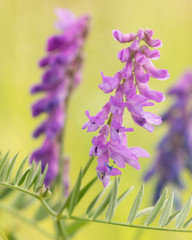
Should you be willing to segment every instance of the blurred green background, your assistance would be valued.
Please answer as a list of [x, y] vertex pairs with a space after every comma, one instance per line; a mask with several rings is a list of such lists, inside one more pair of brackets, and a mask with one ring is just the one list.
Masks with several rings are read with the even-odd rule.
[[[168, 69], [172, 78], [163, 82], [151, 79], [151, 88], [165, 92], [173, 84], [175, 80], [185, 68], [191, 65], [192, 53], [191, 47], [192, 37], [192, 0], [164, 0], [158, 1], [144, 0], [99, 0], [95, 1], [87, 0], [0, 0], [0, 124], [0, 148], [4, 152], [10, 149], [13, 154], [19, 151], [21, 158], [32, 151], [40, 145], [43, 139], [33, 140], [31, 136], [33, 129], [39, 124], [43, 117], [35, 119], [31, 118], [30, 106], [36, 98], [29, 95], [29, 90], [32, 85], [40, 80], [42, 72], [37, 66], [37, 62], [45, 53], [44, 47], [47, 37], [56, 32], [53, 26], [56, 19], [54, 12], [55, 7], [62, 7], [71, 9], [77, 16], [88, 12], [92, 17], [90, 33], [85, 50], [86, 56], [84, 71], [84, 78], [82, 84], [76, 91], [71, 100], [68, 116], [66, 141], [65, 146], [66, 151], [71, 157], [71, 183], [73, 184], [80, 167], [86, 163], [93, 134], [82, 131], [81, 127], [86, 120], [84, 113], [88, 108], [93, 115], [103, 106], [107, 98], [97, 87], [101, 80], [100, 71], [107, 75], [111, 76], [122, 67], [115, 55], [123, 46], [114, 41], [112, 34], [112, 30], [117, 28], [126, 33], [132, 32], [136, 33], [139, 28], [149, 28], [154, 30], [154, 37], [162, 40], [161, 58], [155, 62], [156, 67]], [[140, 233], [135, 229], [129, 229], [120, 227], [106, 226], [99, 224], [89, 224], [78, 233], [74, 240], [93, 239], [112, 239], [158, 239], [191, 239], [190, 235], [186, 234], [146, 231], [138, 238], [136, 234]], [[150, 159], [141, 159], [141, 170], [137, 171], [128, 166], [123, 170], [121, 188], [134, 185], [138, 188], [143, 174], [152, 161], [155, 155], [155, 147], [165, 132], [166, 126], [156, 127], [154, 133], [150, 134], [145, 130], [135, 126], [135, 132], [129, 134], [128, 139], [129, 146], [140, 146], [148, 150], [151, 155]], [[17, 232], [18, 239], [26, 239], [26, 233], [28, 239], [44, 239], [33, 228], [26, 226]], [[117, 218], [126, 221], [129, 210], [129, 203], [124, 202], [118, 210]], [[145, 203], [148, 207], [151, 203], [154, 180], [146, 185]], [[152, 112], [160, 114], [170, 105], [173, 100], [168, 98], [166, 102], [161, 103], [152, 108]], [[0, 226], [13, 227], [14, 220], [3, 213]], [[189, 196], [192, 181], [186, 172], [184, 176], [188, 182], [188, 187], [182, 194], [184, 201]], [[95, 170], [96, 164], [95, 162], [89, 171], [87, 179], [96, 174]], [[126, 122], [129, 127], [133, 126], [132, 121], [127, 118]], [[45, 220], [44, 227], [51, 228], [50, 223]], [[103, 185], [98, 181], [96, 188], [101, 189]]]

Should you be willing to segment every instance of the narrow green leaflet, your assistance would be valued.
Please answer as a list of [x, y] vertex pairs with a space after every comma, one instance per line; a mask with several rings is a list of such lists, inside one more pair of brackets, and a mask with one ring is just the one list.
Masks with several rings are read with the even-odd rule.
[[162, 214], [160, 218], [159, 225], [161, 227], [165, 226], [171, 214], [173, 205], [174, 197], [174, 192], [172, 192], [172, 193], [168, 199], [162, 212]]
[[116, 177], [115, 180], [113, 188], [111, 193], [110, 200], [107, 213], [106, 216], [106, 220], [109, 221], [111, 220], [114, 215], [117, 204], [118, 192], [118, 181]]
[[35, 173], [34, 171], [31, 179], [32, 180], [30, 180], [27, 188], [30, 189], [30, 187], [36, 182], [37, 178], [39, 178], [40, 173], [41, 175], [41, 162], [40, 160], [36, 168]]
[[35, 175], [36, 175], [34, 179], [33, 191], [36, 192], [37, 192], [39, 183], [41, 179], [41, 174], [42, 170], [41, 166], [41, 162], [38, 163], [40, 163], [40, 167], [38, 164], [36, 171]]
[[86, 215], [91, 215], [91, 211], [101, 198], [106, 192], [111, 184], [109, 183], [103, 190], [99, 192], [100, 193], [96, 195], [96, 196], [89, 205], [86, 211]]
[[14, 179], [14, 184], [18, 184], [20, 178], [22, 174], [23, 169], [28, 158], [28, 156], [26, 156], [23, 160], [20, 166], [19, 167], [19, 168]]
[[13, 169], [14, 165], [18, 155], [18, 152], [13, 158], [10, 163], [5, 177], [5, 181], [8, 182], [10, 181]]
[[166, 188], [155, 205], [152, 211], [147, 218], [144, 224], [144, 225], [148, 225], [147, 226], [151, 224], [156, 218], [160, 211], [163, 206], [164, 202], [165, 202], [167, 193], [167, 189]]
[[22, 183], [26, 180], [25, 179], [30, 171], [30, 168], [28, 168], [23, 174], [18, 181], [17, 185], [19, 186], [23, 184]]
[[79, 195], [77, 203], [81, 202], [80, 201], [90, 188], [91, 188], [98, 178], [99, 177], [96, 177], [92, 179], [86, 186], [81, 189]]
[[143, 209], [137, 213], [135, 218], [138, 218], [143, 216], [148, 215], [150, 214], [154, 207], [149, 207], [144, 209]]
[[79, 195], [81, 184], [82, 178], [83, 176], [82, 171], [81, 169], [75, 185], [73, 189], [73, 190], [69, 204], [69, 215], [71, 215], [76, 205]]
[[128, 217], [127, 224], [131, 224], [134, 220], [138, 211], [143, 197], [144, 191], [144, 185], [143, 183], [135, 199], [131, 209], [130, 213]]
[[133, 186], [129, 188], [118, 198], [117, 202], [117, 206], [119, 206], [121, 203], [129, 194], [134, 188], [134, 186]]
[[25, 188], [28, 189], [30, 183], [34, 173], [35, 165], [35, 161], [33, 161], [31, 166], [30, 169], [30, 170], [25, 182]]
[[39, 189], [39, 187], [40, 189], [42, 185], [43, 185], [46, 174], [48, 170], [48, 164], [46, 164], [45, 168], [42, 175], [41, 174], [41, 179], [40, 180], [36, 182], [35, 187], [35, 191], [36, 193]]
[[2, 169], [4, 165], [4, 164], [6, 161], [8, 157], [9, 153], [9, 150], [4, 156], [2, 160], [0, 162], [0, 173]]
[[181, 211], [182, 210], [179, 210], [177, 211], [170, 216], [167, 222], [164, 226], [166, 226], [172, 222]]
[[93, 218], [97, 218], [101, 213], [102, 215], [102, 213], [105, 209], [109, 203], [110, 198], [111, 194], [111, 189], [107, 194], [103, 201], [102, 202], [98, 207], [93, 213], [91, 216]]
[[175, 227], [177, 228], [181, 228], [184, 224], [187, 217], [191, 208], [192, 202], [192, 196], [190, 196], [188, 200], [181, 210], [181, 211], [178, 215], [175, 223]]
[[192, 223], [192, 217], [184, 224], [183, 228], [185, 229], [189, 227]]

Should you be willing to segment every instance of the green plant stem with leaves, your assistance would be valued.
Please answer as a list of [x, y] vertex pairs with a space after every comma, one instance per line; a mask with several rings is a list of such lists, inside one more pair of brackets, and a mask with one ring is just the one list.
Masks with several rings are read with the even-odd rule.
[[[172, 211], [174, 200], [174, 195], [172, 192], [167, 199], [167, 192], [166, 188], [154, 206], [140, 210], [140, 206], [144, 195], [144, 185], [142, 185], [133, 203], [126, 223], [122, 222], [117, 222], [111, 221], [118, 207], [123, 200], [127, 199], [128, 195], [132, 192], [133, 187], [129, 188], [119, 196], [119, 190], [120, 179], [115, 178], [115, 182], [109, 191], [109, 187], [104, 189], [94, 197], [88, 206], [86, 211], [80, 216], [75, 216], [74, 212], [76, 207], [83, 198], [93, 186], [97, 179], [96, 177], [90, 180], [86, 185], [82, 187], [82, 180], [94, 159], [93, 156], [89, 159], [83, 170], [80, 171], [75, 184], [69, 196], [65, 200], [64, 204], [58, 210], [54, 210], [50, 203], [45, 199], [50, 197], [49, 189], [44, 187], [43, 182], [47, 168], [41, 174], [41, 167], [39, 163], [36, 167], [34, 162], [27, 170], [23, 171], [26, 157], [22, 162], [13, 178], [12, 175], [14, 165], [17, 155], [12, 158], [7, 165], [8, 153], [0, 160], [0, 186], [19, 191], [29, 196], [38, 200], [44, 208], [47, 213], [47, 216], [52, 216], [57, 229], [57, 235], [53, 236], [42, 229], [37, 225], [35, 221], [24, 217], [13, 208], [5, 207], [0, 204], [0, 208], [12, 215], [18, 217], [21, 221], [25, 221], [40, 232], [50, 238], [54, 239], [69, 239], [77, 230], [83, 226], [83, 223], [88, 223], [92, 222], [97, 223], [107, 224], [139, 229], [148, 230], [153, 230], [188, 233], [192, 233], [192, 230], [186, 230], [192, 223], [192, 217], [187, 219], [192, 205], [192, 196], [190, 196], [188, 200], [181, 210], [172, 213]], [[139, 225], [133, 224], [136, 218], [147, 216], [143, 224]], [[69, 230], [70, 226], [65, 223], [70, 220], [80, 224], [72, 228], [69, 235]], [[158, 216], [159, 218], [159, 226], [150, 226]], [[100, 219], [99, 217], [106, 209], [106, 219]], [[175, 228], [166, 227], [175, 219]]]

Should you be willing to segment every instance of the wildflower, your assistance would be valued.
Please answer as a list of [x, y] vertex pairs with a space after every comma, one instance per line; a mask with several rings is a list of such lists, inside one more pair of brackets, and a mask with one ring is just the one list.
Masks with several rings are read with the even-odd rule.
[[[117, 55], [118, 58], [124, 65], [123, 69], [115, 73], [113, 77], [105, 76], [103, 72], [101, 72], [102, 82], [99, 87], [105, 94], [114, 93], [109, 99], [101, 111], [94, 116], [91, 116], [87, 110], [86, 115], [89, 120], [81, 127], [89, 132], [93, 132], [99, 129], [99, 135], [93, 137], [92, 142], [93, 146], [91, 147], [89, 155], [93, 155], [97, 157], [98, 164], [96, 168], [99, 179], [103, 182], [104, 187], [108, 184], [110, 176], [114, 176], [122, 173], [116, 168], [110, 167], [109, 163], [110, 157], [119, 168], [124, 168], [128, 164], [136, 169], [140, 169], [139, 157], [149, 157], [149, 154], [143, 149], [139, 147], [127, 147], [126, 132], [132, 132], [134, 129], [123, 126], [123, 119], [124, 111], [127, 109], [135, 123], [140, 126], [151, 132], [155, 129], [153, 125], [158, 125], [162, 122], [160, 117], [152, 113], [144, 111], [143, 107], [155, 105], [150, 101], [161, 102], [165, 100], [164, 94], [158, 91], [151, 90], [148, 83], [151, 77], [160, 80], [165, 80], [169, 78], [169, 74], [167, 70], [155, 68], [151, 60], [159, 59], [160, 55], [159, 51], [156, 49], [151, 50], [149, 47], [159, 48], [163, 45], [159, 39], [152, 39], [153, 31], [148, 29], [145, 30], [141, 29], [135, 34], [124, 34], [118, 30], [114, 30], [113, 33], [114, 38], [121, 43], [130, 43], [130, 46], [121, 50]], [[143, 42], [148, 45], [142, 44]]]
[[[168, 92], [169, 95], [175, 96], [175, 101], [173, 105], [166, 111], [162, 117], [162, 120], [166, 122], [168, 126], [168, 130], [166, 134], [160, 142], [157, 149], [157, 156], [155, 161], [152, 166], [145, 175], [144, 180], [147, 181], [154, 175], [158, 178], [155, 192], [154, 197], [154, 203], [159, 199], [160, 194], [163, 187], [168, 184], [172, 184], [174, 187], [182, 189], [184, 186], [181, 176], [183, 170], [186, 169], [190, 170], [192, 173], [191, 142], [191, 112], [192, 82], [192, 70], [187, 70], [181, 77], [178, 81]], [[179, 202], [179, 198], [177, 202]]]
[[[89, 17], [85, 15], [77, 19], [69, 10], [61, 9], [57, 9], [56, 13], [59, 19], [55, 26], [61, 31], [61, 34], [52, 36], [48, 39], [47, 46], [47, 56], [40, 60], [39, 65], [44, 71], [41, 82], [33, 86], [30, 93], [35, 94], [41, 92], [45, 92], [45, 97], [37, 101], [32, 107], [32, 113], [34, 117], [38, 116], [43, 113], [47, 114], [47, 118], [34, 132], [33, 136], [36, 138], [43, 134], [46, 136], [43, 145], [31, 155], [31, 161], [42, 161], [43, 170], [45, 166], [48, 162], [48, 171], [45, 180], [46, 186], [54, 180], [58, 173], [61, 143], [61, 137], [63, 128], [65, 123], [67, 103], [74, 89], [80, 84], [83, 59], [82, 51], [88, 31], [88, 27]], [[64, 185], [66, 185], [67, 176], [64, 181]]]

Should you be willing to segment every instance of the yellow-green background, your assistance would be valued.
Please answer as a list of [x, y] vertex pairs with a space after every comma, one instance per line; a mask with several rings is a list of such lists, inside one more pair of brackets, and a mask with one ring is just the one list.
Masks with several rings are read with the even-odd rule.
[[[97, 86], [101, 82], [100, 71], [104, 71], [106, 75], [112, 76], [122, 66], [116, 57], [117, 52], [124, 46], [114, 41], [111, 32], [117, 28], [124, 32], [136, 32], [140, 28], [149, 28], [154, 30], [154, 37], [163, 40], [163, 46], [161, 50], [161, 59], [154, 63], [157, 67], [168, 69], [171, 76], [169, 80], [162, 82], [152, 79], [151, 88], [165, 92], [185, 68], [191, 65], [192, 57], [192, 51], [191, 47], [192, 37], [192, 0], [131, 0], [58, 0], [0, 0], [0, 148], [4, 152], [10, 149], [13, 154], [19, 151], [21, 158], [39, 146], [43, 139], [33, 140], [30, 134], [43, 118], [34, 119], [31, 117], [30, 106], [36, 98], [29, 95], [30, 86], [39, 81], [42, 73], [37, 66], [37, 62], [45, 53], [44, 48], [47, 37], [56, 32], [52, 26], [56, 18], [54, 11], [56, 7], [70, 8], [77, 16], [88, 12], [92, 17], [90, 33], [85, 50], [86, 56], [84, 71], [84, 78], [81, 86], [76, 91], [71, 101], [68, 117], [68, 124], [65, 148], [71, 157], [71, 180], [73, 184], [80, 167], [84, 165], [87, 160], [93, 134], [81, 130], [81, 126], [86, 120], [84, 113], [88, 108], [93, 115], [102, 107], [107, 99]], [[139, 183], [146, 168], [152, 161], [155, 154], [155, 147], [158, 141], [165, 132], [167, 127], [162, 126], [155, 129], [154, 133], [149, 133], [145, 130], [137, 127], [134, 133], [130, 133], [128, 137], [129, 146], [137, 145], [145, 148], [151, 153], [151, 159], [141, 159], [141, 171], [137, 171], [128, 166], [123, 171], [121, 188], [136, 184], [138, 189]], [[74, 240], [89, 239], [93, 240], [100, 239], [133, 239], [137, 230], [119, 227], [107, 226], [99, 224], [90, 224], [81, 230]], [[146, 231], [139, 239], [188, 239], [192, 237], [186, 234]], [[45, 239], [31, 228], [24, 225], [23, 229], [17, 232], [18, 239]], [[129, 210], [129, 201], [125, 202], [119, 210], [116, 219], [126, 220]], [[160, 114], [171, 104], [172, 100], [167, 98], [167, 101], [156, 105], [151, 111]], [[150, 205], [154, 183], [146, 185], [145, 204]], [[0, 223], [7, 228], [15, 224], [15, 220], [9, 218], [4, 214], [1, 218]], [[190, 193], [191, 180], [186, 173], [188, 189], [182, 193], [184, 201]], [[87, 179], [95, 175], [95, 169], [96, 163], [94, 163], [89, 171]], [[51, 228], [50, 221], [43, 223], [44, 227]], [[134, 126], [128, 117], [126, 121], [127, 126]], [[94, 188], [101, 189], [102, 185], [99, 181]]]

